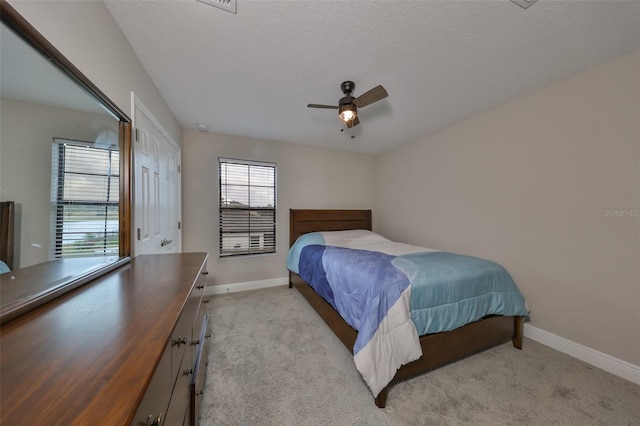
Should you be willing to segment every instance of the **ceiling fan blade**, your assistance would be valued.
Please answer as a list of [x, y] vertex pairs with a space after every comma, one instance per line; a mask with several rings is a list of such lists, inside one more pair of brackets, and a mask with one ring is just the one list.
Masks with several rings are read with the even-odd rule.
[[346, 122], [347, 128], [349, 128], [349, 129], [359, 124], [359, 119], [356, 115], [356, 118], [352, 120]]
[[368, 91], [356, 98], [353, 102], [357, 107], [361, 108], [383, 99], [389, 95], [382, 85], [379, 85]]
[[337, 109], [340, 107], [336, 106], [329, 105], [315, 104], [308, 104], [307, 107], [311, 108], [315, 108], [332, 109]]

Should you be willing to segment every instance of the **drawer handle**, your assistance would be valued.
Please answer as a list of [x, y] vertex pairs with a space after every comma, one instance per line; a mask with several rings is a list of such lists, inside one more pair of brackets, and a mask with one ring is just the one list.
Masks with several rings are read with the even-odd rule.
[[211, 333], [209, 333], [205, 335], [205, 338], [210, 338], [211, 337]]
[[202, 396], [204, 394], [204, 390], [202, 388], [201, 390], [196, 392], [196, 396]]
[[200, 340], [198, 339], [199, 340], [195, 340], [191, 343], [194, 345], [198, 345], [200, 344]]
[[152, 416], [154, 415], [149, 415], [146, 422], [145, 426], [160, 426], [162, 423], [162, 415], [158, 413], [157, 417]]
[[182, 344], [186, 344], [187, 342], [187, 338], [185, 337], [181, 337], [179, 336], [178, 338], [173, 340], [173, 342], [172, 342], [174, 346], [178, 346], [178, 347]]
[[191, 373], [192, 375], [194, 370], [191, 368], [184, 370], [184, 375], [187, 376], [191, 375]]
[[199, 290], [204, 289], [204, 285], [199, 285], [195, 287]]
[[204, 304], [209, 303], [209, 299], [207, 298], [208, 299], [203, 299], [202, 303]]
[[203, 271], [202, 273], [203, 275], [207, 275], [210, 273], [207, 271]]

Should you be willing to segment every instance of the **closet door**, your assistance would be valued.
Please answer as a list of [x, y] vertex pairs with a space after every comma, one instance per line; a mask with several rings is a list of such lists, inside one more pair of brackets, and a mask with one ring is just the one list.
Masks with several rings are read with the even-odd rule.
[[179, 188], [180, 184], [179, 161], [179, 153], [177, 149], [164, 138], [160, 148], [160, 220], [161, 240], [160, 253], [174, 253], [179, 251], [179, 219], [178, 215], [179, 211]]
[[134, 157], [134, 194], [135, 200], [133, 208], [134, 212], [134, 255], [146, 254], [173, 253], [180, 251], [180, 188], [181, 183], [180, 166], [180, 151], [166, 139], [145, 111], [136, 107], [135, 112]]

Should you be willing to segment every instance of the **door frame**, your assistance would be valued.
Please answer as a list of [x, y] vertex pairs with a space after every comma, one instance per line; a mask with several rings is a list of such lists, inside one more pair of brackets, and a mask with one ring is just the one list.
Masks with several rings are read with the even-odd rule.
[[154, 126], [161, 134], [177, 151], [177, 163], [180, 170], [178, 174], [179, 182], [177, 186], [178, 209], [177, 216], [178, 221], [181, 225], [178, 230], [178, 252], [182, 252], [182, 160], [182, 148], [170, 135], [166, 130], [149, 110], [134, 91], [131, 91], [131, 114], [132, 124], [131, 129], [132, 133], [131, 138], [131, 231], [131, 245], [132, 257], [136, 256], [138, 251], [137, 229], [139, 224], [137, 221], [137, 210], [138, 206], [135, 205], [136, 193], [135, 171], [136, 165], [135, 132], [137, 127], [136, 112], [138, 109], [149, 119]]

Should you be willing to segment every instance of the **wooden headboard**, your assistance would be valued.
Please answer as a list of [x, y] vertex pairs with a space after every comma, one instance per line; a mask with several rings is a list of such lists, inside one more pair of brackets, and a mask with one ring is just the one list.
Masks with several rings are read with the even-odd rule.
[[313, 210], [290, 209], [290, 247], [294, 243], [299, 236], [310, 232], [325, 231], [332, 231], [360, 229], [372, 230], [371, 210], [327, 210], [317, 209]]
[[5, 202], [0, 202], [0, 259], [11, 269], [15, 268], [14, 267], [13, 263], [14, 259], [14, 201], [7, 201]]

